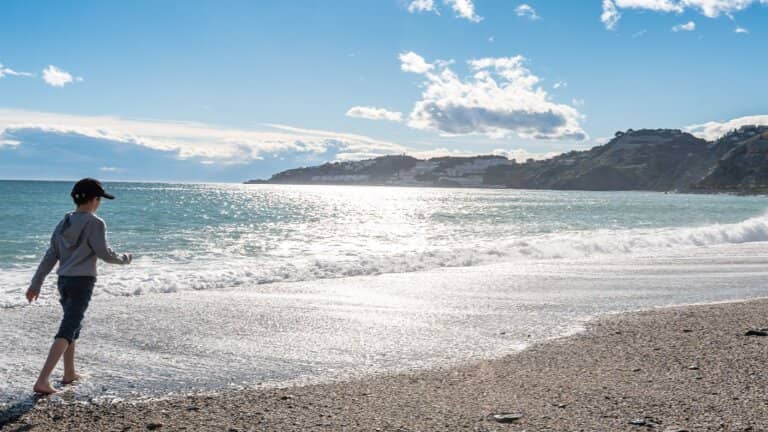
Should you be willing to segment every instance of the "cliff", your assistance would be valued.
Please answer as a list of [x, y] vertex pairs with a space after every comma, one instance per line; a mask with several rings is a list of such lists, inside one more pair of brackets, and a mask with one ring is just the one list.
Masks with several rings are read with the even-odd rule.
[[768, 193], [768, 127], [764, 126], [760, 127], [748, 126], [732, 132], [724, 136], [714, 143], [712, 147], [720, 147], [724, 153], [715, 163], [709, 172], [699, 181], [692, 185], [693, 189], [708, 191], [734, 191], [742, 193]]

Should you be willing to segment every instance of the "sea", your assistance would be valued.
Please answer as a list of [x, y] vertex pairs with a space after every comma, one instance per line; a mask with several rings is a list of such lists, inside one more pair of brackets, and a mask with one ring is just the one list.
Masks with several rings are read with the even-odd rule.
[[[768, 198], [762, 196], [529, 190], [106, 182], [105, 186], [117, 199], [103, 201], [98, 213], [108, 224], [109, 242], [115, 251], [135, 254], [131, 266], [100, 264], [97, 286], [78, 342], [76, 363], [84, 378], [53, 398], [66, 402], [94, 402], [159, 398], [182, 394], [295, 385], [451, 366], [515, 353], [533, 344], [576, 333], [595, 317], [628, 311], [766, 297], [768, 293]], [[53, 273], [47, 278], [40, 300], [29, 305], [23, 296], [57, 222], [73, 208], [69, 194], [72, 182], [0, 181], [0, 411], [31, 402], [31, 388], [62, 317]], [[60, 367], [52, 379], [61, 379]]]

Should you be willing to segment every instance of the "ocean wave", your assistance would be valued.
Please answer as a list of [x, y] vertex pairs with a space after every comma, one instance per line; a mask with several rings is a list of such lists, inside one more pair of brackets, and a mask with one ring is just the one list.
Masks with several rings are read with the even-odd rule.
[[[432, 248], [388, 255], [374, 254], [363, 248], [356, 254], [339, 254], [332, 257], [316, 256], [299, 256], [290, 258], [262, 257], [222, 257], [181, 262], [160, 257], [141, 257], [128, 267], [101, 266], [98, 295], [133, 296], [149, 293], [165, 293], [186, 290], [208, 290], [273, 283], [420, 271], [443, 267], [460, 267], [524, 259], [560, 259], [654, 254], [684, 248], [741, 243], [768, 241], [768, 214], [733, 224], [720, 224], [683, 228], [573, 231], [520, 238], [509, 238], [491, 242], [467, 240], [455, 243], [454, 247]], [[0, 285], [6, 288], [0, 292], [0, 308], [15, 307], [24, 304], [23, 292], [35, 268], [9, 270], [0, 273]], [[55, 291], [55, 277], [49, 277], [45, 289]]]
[[[730, 224], [718, 224], [696, 227], [653, 229], [603, 230], [574, 232], [543, 236], [529, 241], [512, 242], [513, 248], [518, 247], [518, 251], [534, 257], [546, 258], [585, 257], [596, 255], [629, 254], [634, 253], [650, 253], [661, 250], [676, 248], [709, 246], [713, 245], [768, 241], [768, 213], [738, 223]], [[530, 248], [521, 248], [522, 243]]]

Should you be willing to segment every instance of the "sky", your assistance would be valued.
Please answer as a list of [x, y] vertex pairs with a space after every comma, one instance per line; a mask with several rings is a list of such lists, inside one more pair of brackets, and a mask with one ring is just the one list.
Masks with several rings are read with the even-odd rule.
[[0, 179], [73, 179], [88, 176], [109, 180], [214, 181], [231, 182], [267, 177], [281, 170], [333, 161], [365, 159], [385, 154], [408, 154], [421, 158], [449, 155], [501, 154], [511, 158], [541, 158], [603, 144], [619, 130], [646, 128], [680, 128], [710, 139], [744, 123], [768, 123], [768, 56], [764, 55], [768, 34], [768, 0], [435, 0], [129, 1], [7, 0], [0, 3]]

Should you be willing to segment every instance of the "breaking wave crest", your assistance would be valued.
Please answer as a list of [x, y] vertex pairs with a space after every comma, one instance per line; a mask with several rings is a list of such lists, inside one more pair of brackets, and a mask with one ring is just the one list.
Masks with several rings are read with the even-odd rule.
[[718, 224], [696, 227], [655, 229], [603, 230], [564, 233], [537, 238], [529, 241], [512, 242], [519, 246], [523, 243], [529, 245], [530, 249], [521, 249], [517, 250], [534, 257], [542, 258], [584, 257], [595, 255], [627, 254], [634, 253], [650, 253], [664, 249], [708, 246], [713, 245], [768, 241], [768, 213], [738, 223], [730, 224]]
[[[155, 256], [138, 258], [131, 266], [118, 268], [102, 265], [102, 273], [99, 277], [99, 295], [130, 296], [152, 293], [216, 289], [291, 281], [303, 281], [354, 276], [411, 272], [444, 267], [459, 267], [520, 260], [560, 259], [654, 254], [672, 250], [728, 244], [768, 241], [768, 214], [733, 224], [721, 224], [682, 228], [574, 231], [519, 238], [504, 239], [494, 242], [463, 241], [450, 248], [426, 248], [420, 251], [387, 255], [360, 250], [359, 254], [341, 254], [332, 257], [302, 256], [281, 259], [252, 257], [240, 257], [193, 260], [181, 263]], [[0, 284], [7, 288], [0, 292], [0, 308], [19, 306], [25, 302], [22, 294], [35, 268], [9, 270], [0, 274]], [[46, 289], [54, 290], [55, 277], [48, 277]]]

